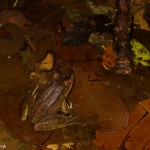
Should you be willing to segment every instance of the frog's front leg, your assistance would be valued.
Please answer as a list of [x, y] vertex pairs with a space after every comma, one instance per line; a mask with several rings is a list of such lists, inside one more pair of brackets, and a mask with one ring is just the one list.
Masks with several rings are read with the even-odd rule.
[[70, 114], [73, 109], [72, 103], [70, 101], [69, 103], [71, 104], [68, 104], [66, 99], [65, 97], [62, 103], [62, 108], [61, 108], [63, 113], [66, 114]]
[[63, 113], [66, 114], [70, 114], [73, 108], [72, 105], [71, 101], [69, 105], [67, 102], [67, 98], [73, 86], [74, 80], [74, 73], [72, 73], [71, 78], [69, 80], [65, 80], [65, 82], [64, 82], [66, 86], [66, 90], [67, 89], [64, 95], [64, 98], [62, 102], [62, 107], [61, 108]]

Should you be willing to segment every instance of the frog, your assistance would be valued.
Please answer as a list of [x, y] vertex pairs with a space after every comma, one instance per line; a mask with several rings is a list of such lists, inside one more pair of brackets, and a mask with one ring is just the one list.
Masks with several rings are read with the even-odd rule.
[[74, 72], [71, 70], [63, 72], [54, 72], [50, 80], [45, 86], [42, 90], [38, 90], [40, 86], [38, 83], [36, 86], [29, 96], [28, 97], [30, 98], [25, 99], [22, 105], [22, 121], [25, 121], [28, 116], [29, 122], [31, 122], [34, 126], [34, 130], [39, 131], [53, 130], [63, 128], [77, 123], [76, 121], [77, 117], [74, 117], [71, 115], [73, 110], [72, 103], [68, 104], [67, 102], [67, 98], [69, 94], [72, 89], [74, 81]]

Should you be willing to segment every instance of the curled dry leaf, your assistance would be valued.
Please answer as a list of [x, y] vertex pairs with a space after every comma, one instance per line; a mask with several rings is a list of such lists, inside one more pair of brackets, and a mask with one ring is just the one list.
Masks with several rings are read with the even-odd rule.
[[111, 68], [116, 66], [115, 57], [116, 54], [115, 53], [112, 47], [112, 45], [107, 45], [103, 55], [102, 57], [103, 61], [102, 63], [105, 68], [105, 69], [109, 70]]

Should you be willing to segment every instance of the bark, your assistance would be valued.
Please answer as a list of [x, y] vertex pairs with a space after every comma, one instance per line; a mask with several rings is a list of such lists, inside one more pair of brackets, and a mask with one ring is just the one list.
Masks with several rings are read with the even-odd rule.
[[116, 52], [116, 69], [117, 73], [128, 74], [130, 73], [132, 69], [131, 68], [132, 52], [131, 54], [130, 37], [130, 19], [129, 15], [130, 7], [130, 0], [118, 0], [117, 9], [116, 22], [115, 29], [115, 33], [114, 44]]

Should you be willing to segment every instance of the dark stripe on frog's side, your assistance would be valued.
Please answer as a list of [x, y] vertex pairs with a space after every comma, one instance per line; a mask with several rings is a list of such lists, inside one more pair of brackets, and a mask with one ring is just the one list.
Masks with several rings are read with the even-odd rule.
[[[52, 78], [46, 86], [42, 91], [40, 97], [36, 99], [36, 102], [33, 109], [31, 114], [32, 122], [37, 122], [39, 119], [40, 118], [45, 115], [46, 112], [50, 110], [53, 105], [54, 105], [57, 100], [57, 99], [62, 92], [64, 90], [65, 86], [62, 82], [60, 82], [58, 78]], [[58, 107], [60, 107], [59, 105]]]
[[[32, 112], [32, 123], [36, 123], [39, 119], [46, 115], [49, 111], [50, 109], [51, 111], [51, 108], [55, 103], [57, 100], [57, 99], [62, 92], [64, 88], [65, 87], [61, 85], [59, 86], [52, 91], [44, 102], [41, 101], [41, 104], [37, 106], [35, 104], [35, 106]], [[58, 103], [58, 110], [61, 106], [60, 107]]]
[[54, 90], [58, 85], [57, 80], [59, 79], [53, 78], [47, 83], [47, 84], [41, 92], [39, 93], [40, 97], [36, 100], [36, 105], [35, 103], [36, 106], [40, 105], [40, 103], [45, 101]]

